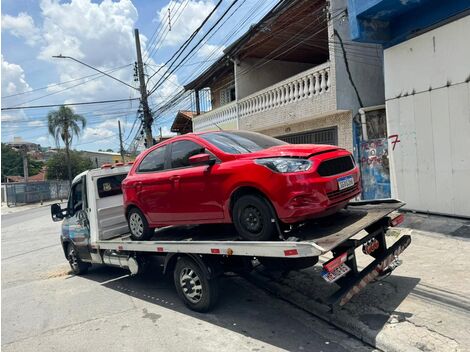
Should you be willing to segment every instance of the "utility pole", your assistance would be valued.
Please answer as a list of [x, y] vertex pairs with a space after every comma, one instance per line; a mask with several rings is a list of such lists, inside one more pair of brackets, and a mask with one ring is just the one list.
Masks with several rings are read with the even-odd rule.
[[123, 142], [121, 130], [121, 124], [119, 119], [118, 122], [119, 135], [120, 145], [120, 152], [123, 164], [124, 162], [125, 164], [124, 150], [123, 146]]
[[146, 86], [142, 58], [140, 42], [139, 31], [138, 29], [135, 29], [135, 37], [137, 56], [137, 64], [138, 76], [140, 84], [141, 100], [143, 111], [144, 122], [144, 126], [146, 145], [147, 149], [153, 145], [152, 128], [153, 118], [150, 111], [148, 104], [147, 94], [148, 94]]
[[29, 174], [28, 165], [28, 161], [27, 152], [28, 150], [26, 145], [23, 145], [22, 148], [23, 165], [24, 181], [26, 184], [28, 181]]

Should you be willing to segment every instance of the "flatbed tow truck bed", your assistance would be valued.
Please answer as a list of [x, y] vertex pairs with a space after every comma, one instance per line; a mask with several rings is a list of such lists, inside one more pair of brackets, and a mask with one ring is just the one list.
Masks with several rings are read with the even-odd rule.
[[[206, 258], [221, 256], [228, 259], [238, 257], [258, 258], [267, 257], [293, 261], [297, 258], [316, 258], [331, 251], [334, 258], [323, 265], [325, 271], [332, 272], [344, 264], [350, 269], [344, 276], [334, 280], [341, 288], [329, 298], [331, 308], [344, 305], [368, 283], [391, 272], [399, 264], [398, 256], [411, 242], [410, 236], [404, 236], [388, 249], [385, 240], [385, 233], [389, 227], [402, 220], [403, 215], [398, 215], [395, 211], [405, 204], [400, 201], [391, 199], [373, 201], [351, 202], [347, 208], [329, 217], [309, 222], [297, 229], [291, 231], [284, 240], [264, 242], [242, 241], [228, 229], [221, 232], [213, 230], [208, 234], [208, 226], [171, 227], [158, 230], [153, 238], [147, 241], [132, 241], [127, 234], [113, 239], [95, 242], [96, 249], [112, 251], [116, 253], [135, 253], [146, 252], [166, 255], [170, 258], [182, 254], [202, 259], [200, 265], [213, 265], [214, 261]], [[377, 246], [369, 254], [376, 259], [371, 264], [360, 272], [357, 267], [354, 249], [363, 245], [364, 249], [373, 245]], [[355, 238], [363, 230], [367, 231], [362, 238]], [[165, 266], [170, 262], [166, 259]], [[218, 271], [213, 269], [207, 272]]]
[[208, 234], [199, 230], [197, 226], [191, 227], [177, 227], [165, 228], [157, 232], [151, 240], [145, 241], [132, 241], [128, 235], [124, 235], [108, 240], [97, 241], [96, 246], [101, 249], [170, 253], [216, 254], [221, 255], [229, 255], [277, 257], [290, 257], [294, 258], [318, 256], [326, 253], [334, 249], [363, 230], [376, 223], [404, 205], [404, 203], [394, 200], [383, 200], [370, 202], [351, 202], [347, 208], [330, 217], [307, 223], [299, 229], [294, 230], [286, 240], [257, 242], [239, 240], [237, 235], [226, 233], [218, 234], [214, 233]]

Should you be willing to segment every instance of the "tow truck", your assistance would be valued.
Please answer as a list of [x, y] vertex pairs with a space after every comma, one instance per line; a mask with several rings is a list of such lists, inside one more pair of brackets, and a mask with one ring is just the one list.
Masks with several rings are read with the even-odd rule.
[[[179, 296], [190, 309], [201, 312], [209, 311], [217, 303], [219, 288], [219, 278], [226, 273], [248, 272], [258, 265], [284, 270], [300, 269], [315, 265], [321, 255], [332, 252], [332, 258], [323, 264], [322, 277], [328, 282], [337, 284], [339, 288], [328, 300], [331, 309], [340, 308], [369, 283], [390, 274], [400, 263], [398, 256], [410, 245], [411, 237], [405, 234], [388, 248], [385, 235], [389, 227], [396, 226], [403, 221], [403, 214], [396, 211], [405, 204], [395, 199], [350, 202], [346, 208], [331, 216], [313, 221], [291, 228], [279, 229], [279, 240], [258, 242], [242, 240], [231, 226], [208, 225], [160, 228], [156, 230], [154, 236], [148, 241], [131, 241], [123, 204], [121, 183], [131, 168], [130, 163], [105, 164], [101, 168], [85, 171], [74, 178], [66, 207], [62, 209], [59, 203], [51, 205], [51, 214], [54, 221], [63, 220], [61, 238], [62, 248], [74, 274], [78, 275], [86, 273], [90, 266], [97, 264], [125, 268], [133, 275], [141, 273], [156, 256], [161, 263], [163, 273], [173, 275], [175, 287]], [[365, 254], [372, 256], [372, 262], [362, 270], [358, 269], [355, 250], [360, 247]]]

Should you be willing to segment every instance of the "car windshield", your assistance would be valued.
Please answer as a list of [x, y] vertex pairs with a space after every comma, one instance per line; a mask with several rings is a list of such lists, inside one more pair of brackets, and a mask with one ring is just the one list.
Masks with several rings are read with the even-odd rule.
[[226, 153], [235, 154], [250, 153], [266, 149], [275, 146], [289, 144], [282, 141], [268, 136], [253, 132], [239, 131], [235, 132], [211, 132], [200, 135], [200, 137], [209, 142], [221, 150]]

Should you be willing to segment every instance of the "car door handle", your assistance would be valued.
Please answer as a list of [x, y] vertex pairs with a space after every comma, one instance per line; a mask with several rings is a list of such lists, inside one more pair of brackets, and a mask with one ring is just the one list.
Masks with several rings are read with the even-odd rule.
[[168, 180], [173, 181], [180, 181], [178, 180], [182, 177], [178, 175], [175, 175], [168, 178], [170, 179]]
[[135, 185], [136, 191], [141, 191], [142, 187], [142, 182], [136, 182]]

